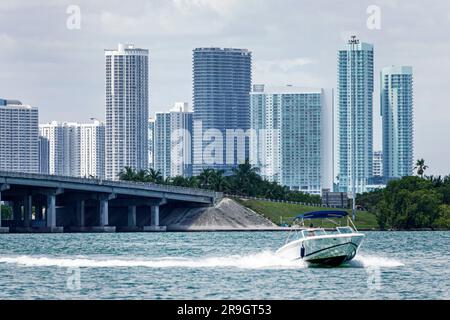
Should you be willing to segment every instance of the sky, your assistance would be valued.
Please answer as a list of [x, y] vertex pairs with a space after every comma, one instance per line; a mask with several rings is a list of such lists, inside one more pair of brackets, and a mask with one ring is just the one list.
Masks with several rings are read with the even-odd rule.
[[[176, 101], [192, 101], [192, 50], [196, 47], [232, 47], [249, 49], [253, 56], [253, 83], [272, 85], [290, 84], [307, 87], [335, 88], [337, 81], [337, 51], [344, 47], [350, 35], [356, 35], [361, 41], [373, 43], [375, 53], [374, 132], [374, 150], [381, 149], [381, 119], [379, 115], [379, 73], [382, 67], [389, 65], [411, 65], [414, 70], [414, 111], [415, 159], [424, 158], [429, 167], [428, 174], [450, 174], [450, 2], [445, 0], [314, 0], [153, 0], [0, 0], [0, 97], [16, 99], [39, 108], [41, 124], [52, 120], [88, 122], [90, 118], [104, 119], [104, 49], [116, 48], [118, 43], [134, 43], [136, 47], [150, 49], [150, 113], [169, 110]], [[80, 19], [76, 19], [72, 6], [78, 6]]]

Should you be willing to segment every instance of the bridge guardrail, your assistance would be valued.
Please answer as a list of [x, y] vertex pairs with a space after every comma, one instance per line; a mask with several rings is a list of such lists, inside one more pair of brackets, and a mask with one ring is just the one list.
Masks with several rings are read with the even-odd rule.
[[158, 191], [176, 192], [180, 192], [211, 197], [221, 196], [221, 193], [205, 189], [184, 187], [153, 183], [149, 182], [140, 182], [113, 180], [109, 180], [94, 178], [89, 178], [43, 174], [16, 172], [10, 172], [0, 171], [0, 176], [24, 178], [46, 179], [54, 181], [78, 183], [93, 184], [115, 187], [142, 187], [146, 189], [150, 186]]
[[[308, 206], [317, 207], [329, 208], [338, 209], [348, 210], [350, 208], [343, 208], [339, 206], [330, 205], [313, 203], [298, 202], [285, 200], [275, 199], [262, 198], [258, 197], [247, 196], [232, 194], [224, 193], [224, 196], [230, 197], [234, 197], [244, 199], [261, 201], [272, 202], [280, 203], [293, 204]], [[358, 209], [358, 210], [363, 211], [365, 210]]]

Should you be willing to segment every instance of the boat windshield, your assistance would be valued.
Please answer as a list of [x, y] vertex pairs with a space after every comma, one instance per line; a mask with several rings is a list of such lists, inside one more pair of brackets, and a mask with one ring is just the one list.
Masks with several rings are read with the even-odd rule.
[[317, 229], [313, 230], [304, 230], [303, 229], [302, 234], [304, 238], [309, 237], [319, 236], [326, 235], [326, 232], [322, 229]]
[[339, 232], [338, 233], [344, 234], [353, 233], [353, 229], [348, 226], [344, 226], [346, 227], [338, 227], [335, 229]]

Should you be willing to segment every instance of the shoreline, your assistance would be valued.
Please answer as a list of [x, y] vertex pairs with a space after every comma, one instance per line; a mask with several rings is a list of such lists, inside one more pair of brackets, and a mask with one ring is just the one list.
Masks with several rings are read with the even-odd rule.
[[[93, 231], [67, 231], [57, 232], [60, 234], [64, 233], [69, 234], [78, 233], [82, 234], [103, 233], [184, 233], [192, 233], [199, 232], [197, 233], [214, 232], [291, 232], [303, 230], [305, 228], [291, 228], [287, 227], [271, 228], [205, 228], [195, 227], [179, 228], [181, 227], [173, 228], [169, 228], [165, 231], [144, 231], [140, 230], [132, 231], [99, 232]], [[428, 228], [416, 229], [388, 230], [374, 229], [362, 228], [357, 231], [364, 232], [445, 232], [450, 231], [450, 229], [436, 229]], [[42, 231], [32, 230], [23, 231], [15, 231], [6, 233], [2, 233], [5, 235], [10, 234], [55, 234], [55, 233]], [[333, 229], [325, 228], [326, 232]]]

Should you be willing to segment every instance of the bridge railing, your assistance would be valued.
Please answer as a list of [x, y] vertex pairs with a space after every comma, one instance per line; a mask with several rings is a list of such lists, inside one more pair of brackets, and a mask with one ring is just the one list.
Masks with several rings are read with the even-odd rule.
[[291, 204], [307, 206], [314, 207], [321, 207], [326, 208], [341, 209], [346, 210], [349, 208], [343, 208], [340, 206], [331, 205], [314, 203], [299, 202], [293, 201], [283, 200], [277, 199], [273, 199], [256, 197], [239, 195], [234, 194], [224, 193], [224, 196], [229, 197], [233, 197], [242, 199], [247, 200], [253, 200], [269, 202], [280, 203]]
[[95, 178], [91, 178], [67, 176], [43, 174], [16, 172], [10, 172], [0, 171], [0, 177], [39, 179], [43, 179], [60, 182], [91, 184], [108, 186], [113, 187], [136, 187], [146, 189], [150, 189], [165, 192], [184, 193], [212, 197], [221, 197], [222, 194], [214, 191], [198, 188], [193, 188], [169, 185], [146, 182], [123, 181], [119, 180], [110, 180]]

